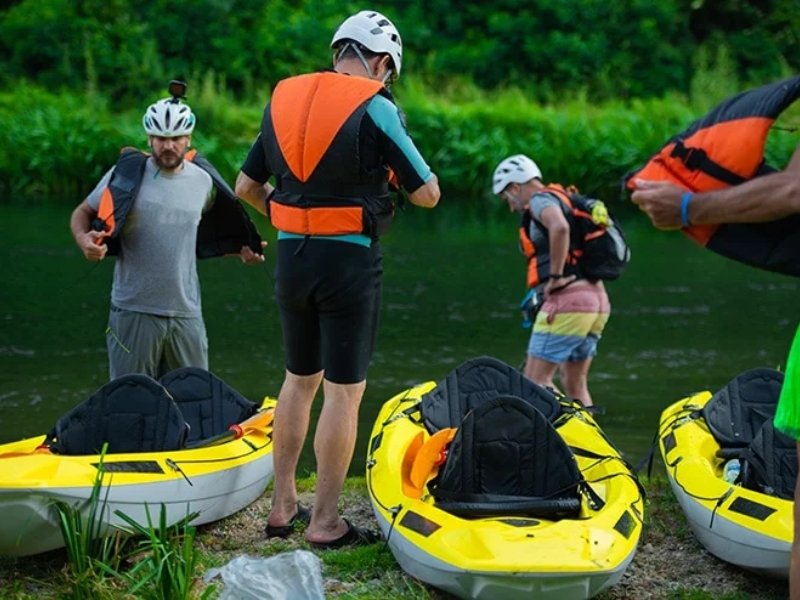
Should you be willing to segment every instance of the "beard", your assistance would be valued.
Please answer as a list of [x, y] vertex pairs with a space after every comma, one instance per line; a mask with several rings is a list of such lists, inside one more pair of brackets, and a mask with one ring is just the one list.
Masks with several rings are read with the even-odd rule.
[[169, 170], [173, 170], [179, 167], [183, 161], [183, 154], [180, 154], [171, 150], [167, 150], [160, 152], [153, 151], [153, 157], [156, 164], [160, 169]]

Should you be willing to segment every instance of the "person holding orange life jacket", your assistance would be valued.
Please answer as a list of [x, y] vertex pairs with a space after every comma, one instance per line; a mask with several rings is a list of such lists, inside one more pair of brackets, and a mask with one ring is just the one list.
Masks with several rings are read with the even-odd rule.
[[[309, 522], [304, 536], [314, 547], [327, 548], [370, 543], [378, 539], [374, 532], [357, 527], [339, 516], [338, 501], [355, 447], [359, 406], [365, 389], [367, 369], [374, 349], [381, 298], [382, 263], [379, 239], [390, 225], [395, 207], [389, 191], [400, 187], [413, 205], [430, 208], [437, 204], [440, 194], [437, 179], [409, 137], [403, 118], [385, 84], [398, 78], [403, 58], [400, 34], [386, 16], [373, 11], [362, 11], [343, 21], [332, 38], [333, 70], [290, 77], [278, 83], [264, 112], [261, 128], [237, 179], [236, 193], [266, 215], [279, 232], [275, 286], [283, 333], [286, 373], [276, 406], [274, 434], [274, 484], [271, 510], [265, 531], [269, 537], [287, 537], [297, 522]], [[312, 402], [321, 383], [325, 397], [317, 425], [314, 443], [317, 466], [317, 484], [313, 511], [297, 503], [296, 469], [307, 432]]]
[[[796, 148], [786, 167], [780, 171], [766, 164], [764, 154], [768, 131], [782, 112], [800, 97], [800, 76], [792, 77], [745, 91], [724, 100], [682, 132], [674, 136], [640, 168], [625, 175], [625, 186], [632, 191], [631, 200], [648, 216], [655, 227], [666, 230], [681, 230], [700, 244], [726, 257], [755, 267], [796, 277], [800, 276], [800, 145]], [[787, 359], [784, 379], [774, 419], [775, 429], [797, 441], [797, 454], [800, 461], [800, 330], [798, 326]], [[800, 482], [798, 478], [794, 494], [794, 537], [792, 546], [789, 589], [791, 600], [800, 600]]]
[[[684, 227], [738, 223], [763, 223], [800, 215], [800, 148], [798, 146], [785, 169], [726, 188], [694, 193], [668, 180], [657, 181], [635, 178], [631, 180], [633, 191], [631, 199], [651, 220], [656, 228], [668, 230]], [[800, 461], [800, 326], [796, 332], [787, 363], [784, 382], [774, 420], [776, 429], [797, 440], [797, 454]], [[794, 538], [791, 555], [790, 584], [790, 599], [800, 600], [800, 479], [797, 480], [794, 496]]]
[[70, 226], [74, 239], [88, 261], [100, 261], [108, 255], [116, 256], [109, 319], [106, 331], [110, 380], [131, 373], [143, 373], [155, 378], [179, 367], [191, 366], [208, 369], [208, 341], [202, 314], [196, 259], [237, 253], [246, 264], [263, 262], [263, 243], [248, 216], [228, 185], [210, 163], [190, 147], [196, 120], [191, 108], [182, 101], [185, 83], [173, 80], [170, 91], [174, 94], [149, 106], [143, 117], [143, 126], [148, 137], [151, 154], [131, 148], [123, 149], [115, 166], [109, 169], [93, 190], [71, 215]]
[[610, 303], [602, 280], [588, 279], [581, 273], [578, 249], [571, 244], [570, 196], [565, 188], [556, 184], [544, 185], [539, 167], [527, 156], [520, 154], [505, 158], [494, 170], [492, 191], [507, 203], [511, 211], [522, 215], [520, 234], [521, 247], [528, 260], [527, 284], [531, 295], [539, 307], [534, 319], [523, 372], [530, 379], [543, 386], [555, 388], [554, 377], [559, 370], [564, 393], [588, 406], [594, 405], [588, 386], [588, 374], [600, 338], [610, 315]]

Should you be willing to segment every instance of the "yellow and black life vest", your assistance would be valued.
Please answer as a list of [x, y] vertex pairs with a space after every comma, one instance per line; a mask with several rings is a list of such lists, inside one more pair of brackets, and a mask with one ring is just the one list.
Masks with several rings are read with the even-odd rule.
[[[210, 175], [216, 190], [216, 196], [210, 209], [204, 213], [198, 226], [196, 252], [197, 258], [207, 258], [239, 253], [242, 246], [248, 246], [258, 254], [262, 253], [261, 238], [255, 226], [230, 187], [211, 163], [194, 149], [186, 153], [184, 159], [194, 163]], [[97, 214], [91, 225], [94, 230], [106, 232], [105, 240], [109, 255], [118, 255], [120, 251], [120, 234], [140, 188], [149, 154], [127, 147], [122, 150], [107, 186], [102, 193]]]
[[[764, 149], [767, 135], [777, 116], [800, 96], [800, 75], [744, 92], [725, 100], [682, 132], [672, 137], [644, 166], [624, 175], [624, 183], [629, 190], [634, 188], [633, 179], [666, 180], [694, 192], [710, 191], [739, 184], [775, 170], [764, 164]], [[767, 223], [707, 225], [685, 227], [683, 231], [692, 239], [707, 248], [729, 258], [760, 268], [800, 277], [800, 214]]]
[[389, 195], [389, 172], [386, 167], [374, 168], [370, 172], [361, 161], [362, 140], [359, 131], [369, 102], [377, 94], [386, 95], [384, 85], [378, 81], [332, 72], [321, 72], [288, 78], [277, 85], [263, 119], [261, 141], [276, 181], [275, 192], [269, 201], [269, 214], [272, 224], [281, 231], [306, 235], [338, 235], [360, 233], [376, 238], [388, 228], [393, 216], [394, 206]]

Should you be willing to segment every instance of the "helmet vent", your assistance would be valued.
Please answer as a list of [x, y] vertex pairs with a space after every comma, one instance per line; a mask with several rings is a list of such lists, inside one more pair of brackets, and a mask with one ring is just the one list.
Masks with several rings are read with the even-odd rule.
[[144, 129], [148, 135], [154, 135], [172, 137], [191, 135], [195, 125], [195, 117], [189, 106], [173, 99], [163, 99], [148, 107], [143, 118]]

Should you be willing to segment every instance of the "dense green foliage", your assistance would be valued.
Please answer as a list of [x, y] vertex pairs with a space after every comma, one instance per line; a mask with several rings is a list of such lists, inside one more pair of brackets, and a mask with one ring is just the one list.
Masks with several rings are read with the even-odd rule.
[[[680, 96], [596, 105], [581, 99], [554, 105], [533, 104], [520, 91], [484, 92], [471, 87], [431, 97], [426, 86], [408, 79], [397, 90], [398, 101], [406, 114], [409, 128], [422, 152], [438, 175], [446, 200], [476, 204], [488, 195], [490, 172], [501, 158], [521, 150], [535, 157], [547, 180], [578, 184], [583, 191], [611, 200], [619, 196], [620, 177], [645, 161], [661, 144], [703, 112], [704, 107], [695, 108]], [[0, 93], [0, 130], [7, 141], [0, 148], [0, 191], [5, 199], [21, 196], [27, 198], [55, 197], [72, 204], [84, 195], [115, 160], [121, 147], [130, 145], [147, 148], [139, 108], [116, 112], [99, 95], [65, 91], [51, 93], [33, 85], [20, 85], [13, 92]], [[194, 145], [207, 155], [229, 181], [234, 179], [258, 130], [263, 104], [236, 102], [208, 82], [192, 98], [199, 125], [193, 137]], [[783, 166], [799, 140], [796, 133], [776, 127], [769, 138], [767, 158], [772, 164]], [[792, 107], [781, 121], [797, 126], [800, 110]]]
[[[380, 9], [395, 20], [405, 39], [404, 73], [395, 90], [415, 140], [440, 179], [446, 198], [474, 199], [486, 196], [488, 174], [501, 157], [521, 150], [535, 157], [551, 181], [574, 182], [587, 192], [610, 198], [617, 196], [620, 177], [655, 151], [664, 141], [715, 102], [746, 87], [783, 77], [800, 65], [795, 49], [800, 28], [800, 5], [793, 0], [719, 0], [633, 0], [624, 3], [601, 0], [503, 0], [490, 4], [444, 0], [385, 0]], [[295, 73], [326, 66], [330, 36], [342, 17], [362, 7], [328, 0], [269, 0], [156, 0], [144, 3], [127, 0], [26, 0], [0, 3], [0, 83], [6, 83], [0, 95], [0, 189], [4, 200], [13, 196], [63, 198], [72, 203], [87, 192], [125, 145], [146, 146], [140, 123], [143, 106], [165, 93], [165, 82], [175, 76], [189, 80], [189, 100], [199, 119], [193, 142], [232, 180], [256, 134], [263, 106], [276, 80]], [[781, 165], [798, 140], [786, 134], [774, 145], [769, 158]]]
[[[653, 100], [628, 105], [616, 104], [594, 107], [583, 100], [565, 104], [558, 108], [531, 104], [519, 93], [507, 92], [488, 99], [481, 93], [459, 102], [429, 99], [423, 87], [410, 87], [400, 98], [413, 136], [439, 177], [446, 196], [454, 200], [484, 197], [488, 192], [488, 180], [497, 160], [522, 148], [536, 158], [549, 180], [579, 182], [584, 190], [615, 196], [620, 175], [643, 160], [677, 128], [692, 120], [688, 107], [680, 102]], [[26, 85], [15, 93], [0, 94], [0, 127], [9, 141], [0, 153], [0, 180], [7, 182], [13, 195], [56, 195], [72, 202], [85, 193], [114, 161], [121, 147], [131, 145], [146, 148], [138, 109], [115, 116], [102, 99], [64, 92], [53, 94]], [[220, 96], [203, 100], [202, 93], [193, 104], [199, 123], [193, 142], [231, 181], [235, 176], [257, 131], [262, 106], [235, 106]], [[22, 146], [28, 150], [24, 153], [15, 151]]]
[[[377, 7], [394, 20], [404, 37], [406, 71], [436, 82], [459, 75], [488, 90], [513, 84], [538, 100], [553, 101], [582, 90], [601, 99], [661, 96], [669, 91], [688, 92], [696, 56], [701, 52], [715, 58], [721, 49], [728, 49], [736, 78], [746, 84], [776, 78], [799, 67], [800, 4], [793, 0], [630, 0], [622, 3], [603, 0], [501, 0], [491, 3], [448, 0], [385, 0]], [[337, 24], [349, 13], [364, 7], [360, 3], [325, 0], [152, 0], [24, 0], [0, 4], [0, 57], [6, 82], [28, 79], [49, 87], [88, 87], [116, 100], [138, 101], [163, 88], [163, 82], [176, 75], [196, 79], [211, 71], [238, 95], [252, 94], [299, 70], [315, 69], [329, 65], [328, 43]]]

